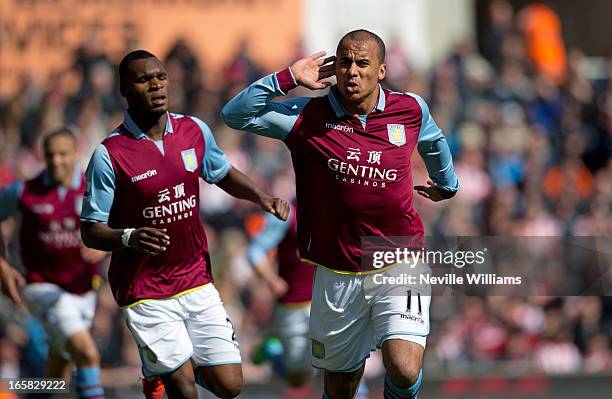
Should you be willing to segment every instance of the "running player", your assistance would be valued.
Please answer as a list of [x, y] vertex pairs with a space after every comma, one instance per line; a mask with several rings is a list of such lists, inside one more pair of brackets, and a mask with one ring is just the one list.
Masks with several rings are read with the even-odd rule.
[[88, 187], [85, 194], [81, 230], [84, 242], [91, 247], [113, 252], [109, 273], [110, 284], [115, 298], [139, 347], [145, 378], [162, 377], [169, 398], [196, 398], [196, 381], [219, 397], [232, 398], [238, 395], [243, 385], [238, 344], [234, 330], [212, 281], [211, 267], [204, 228], [199, 216], [199, 176], [239, 198], [249, 200], [283, 220], [287, 218], [289, 207], [287, 202], [267, 195], [242, 173], [229, 165], [207, 125], [197, 118], [168, 113], [168, 93], [169, 77], [162, 63], [152, 54], [143, 50], [137, 50], [125, 55], [119, 66], [120, 89], [128, 104], [123, 123], [95, 150], [86, 173]]
[[99, 378], [100, 368], [100, 354], [89, 331], [95, 311], [96, 301], [95, 289], [99, 283], [97, 264], [107, 253], [85, 248], [79, 235], [81, 205], [85, 188], [85, 177], [76, 163], [77, 155], [76, 138], [70, 130], [63, 128], [46, 136], [43, 141], [46, 169], [34, 179], [10, 185], [0, 192], [0, 222], [19, 211], [22, 217], [19, 238], [22, 262], [26, 272], [25, 278], [7, 263], [3, 240], [0, 236], [0, 279], [3, 292], [17, 305], [27, 304], [30, 311], [42, 322], [49, 338], [49, 355], [47, 365], [47, 376], [53, 378], [67, 378], [72, 363], [76, 364], [76, 387], [80, 398], [104, 398]]
[[[347, 34], [340, 40], [335, 57], [324, 59], [324, 52], [296, 61], [291, 67], [258, 80], [237, 95], [222, 109], [222, 117], [230, 127], [283, 140], [291, 152], [296, 175], [298, 246], [302, 259], [316, 265], [310, 323], [313, 365], [325, 370], [325, 397], [335, 399], [353, 398], [364, 369], [365, 360], [373, 348], [380, 346], [387, 374], [385, 380], [385, 398], [416, 398], [422, 377], [422, 362], [429, 326], [430, 296], [369, 295], [361, 259], [361, 239], [367, 237], [385, 237], [398, 236], [411, 238], [417, 246], [423, 237], [423, 224], [413, 206], [413, 185], [410, 160], [415, 147], [425, 161], [431, 180], [414, 188], [420, 195], [433, 201], [451, 198], [459, 187], [446, 139], [435, 123], [424, 100], [415, 94], [390, 92], [378, 84], [386, 75], [385, 45], [377, 35], [365, 30], [356, 30]], [[332, 83], [322, 80], [334, 76], [338, 79], [326, 96], [294, 98], [281, 101], [272, 101], [300, 85], [313, 90], [328, 88]], [[402, 291], [418, 292], [407, 285]]]
[[[283, 350], [282, 364], [274, 370], [283, 376], [290, 386], [300, 386], [307, 382], [312, 375], [312, 369], [310, 361], [310, 341], [308, 337], [308, 324], [312, 291], [312, 283], [314, 268], [310, 263], [301, 262], [297, 248], [297, 229], [295, 203], [293, 201], [288, 221], [284, 222], [266, 215], [263, 228], [254, 236], [247, 251], [247, 257], [249, 262], [259, 276], [265, 281], [277, 298], [277, 302], [274, 312], [274, 330], [280, 339]], [[278, 266], [278, 272], [274, 271], [271, 264], [269, 255], [275, 249]]]

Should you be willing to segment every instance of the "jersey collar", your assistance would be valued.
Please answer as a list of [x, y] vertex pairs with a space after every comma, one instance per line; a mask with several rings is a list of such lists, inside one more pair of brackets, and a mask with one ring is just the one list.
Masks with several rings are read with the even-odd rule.
[[[341, 101], [341, 96], [337, 87], [337, 85], [333, 85], [330, 90], [328, 97], [331, 105], [337, 117], [341, 118], [349, 114], [345, 107], [343, 105]], [[378, 102], [374, 110], [380, 112], [384, 111], [386, 102], [386, 96], [384, 91], [381, 85], [379, 83], [379, 95]]]
[[[73, 175], [70, 188], [75, 190], [79, 188], [81, 184], [81, 178], [82, 180], [81, 172], [81, 168], [77, 163], [73, 167]], [[45, 188], [49, 188], [54, 185], [52, 181], [48, 170], [46, 168], [43, 173], [42, 182]]]
[[[126, 129], [137, 139], [149, 139], [135, 122], [127, 110], [124, 113], [124, 120], [123, 124]], [[169, 133], [173, 133], [173, 129], [171, 121], [170, 113], [166, 111], [167, 117], [167, 121], [164, 136]]]

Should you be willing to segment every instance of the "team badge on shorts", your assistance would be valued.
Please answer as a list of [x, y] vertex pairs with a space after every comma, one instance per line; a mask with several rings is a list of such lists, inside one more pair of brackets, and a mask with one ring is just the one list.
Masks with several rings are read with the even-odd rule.
[[406, 142], [405, 130], [404, 125], [398, 124], [387, 124], [388, 137], [391, 144], [398, 146], [398, 147], [404, 145]]
[[143, 348], [144, 354], [149, 362], [154, 363], [156, 363], [158, 359], [156, 354], [148, 347], [145, 347]]
[[195, 149], [190, 149], [181, 151], [181, 154], [184, 165], [186, 170], [190, 172], [192, 172], [196, 170], [198, 165], [196, 157]]
[[324, 359], [325, 357], [325, 348], [324, 344], [316, 340], [312, 339], [311, 338], [312, 344], [312, 355], [315, 357], [319, 359]]

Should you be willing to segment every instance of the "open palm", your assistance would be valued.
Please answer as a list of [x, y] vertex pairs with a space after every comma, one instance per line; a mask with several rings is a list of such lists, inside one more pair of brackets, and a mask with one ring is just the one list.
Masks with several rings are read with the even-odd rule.
[[324, 58], [327, 53], [323, 51], [297, 61], [290, 67], [297, 84], [313, 90], [324, 89], [331, 85], [331, 83], [322, 80], [330, 77], [335, 74], [335, 56]]

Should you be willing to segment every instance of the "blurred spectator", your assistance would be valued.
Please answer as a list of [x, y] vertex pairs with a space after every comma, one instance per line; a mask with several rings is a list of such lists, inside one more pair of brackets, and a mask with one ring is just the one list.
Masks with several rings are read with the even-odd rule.
[[178, 113], [190, 115], [194, 113], [198, 94], [202, 86], [202, 80], [206, 73], [195, 55], [185, 40], [180, 38], [172, 47], [168, 52], [164, 64], [166, 65], [169, 75], [172, 76], [172, 88], [173, 92], [168, 94], [170, 98], [176, 100], [181, 100], [180, 106], [177, 104], [174, 108]]
[[555, 82], [561, 85], [565, 80], [566, 56], [564, 43], [561, 30], [561, 22], [554, 10], [544, 3], [534, 3], [527, 6], [521, 11], [520, 20], [520, 26], [525, 36], [525, 40], [528, 53], [538, 70]]
[[505, 0], [493, 0], [489, 6], [489, 22], [479, 38], [483, 56], [489, 60], [498, 71], [503, 60], [502, 47], [502, 43], [510, 34], [516, 30], [514, 22], [514, 12], [509, 2]]

